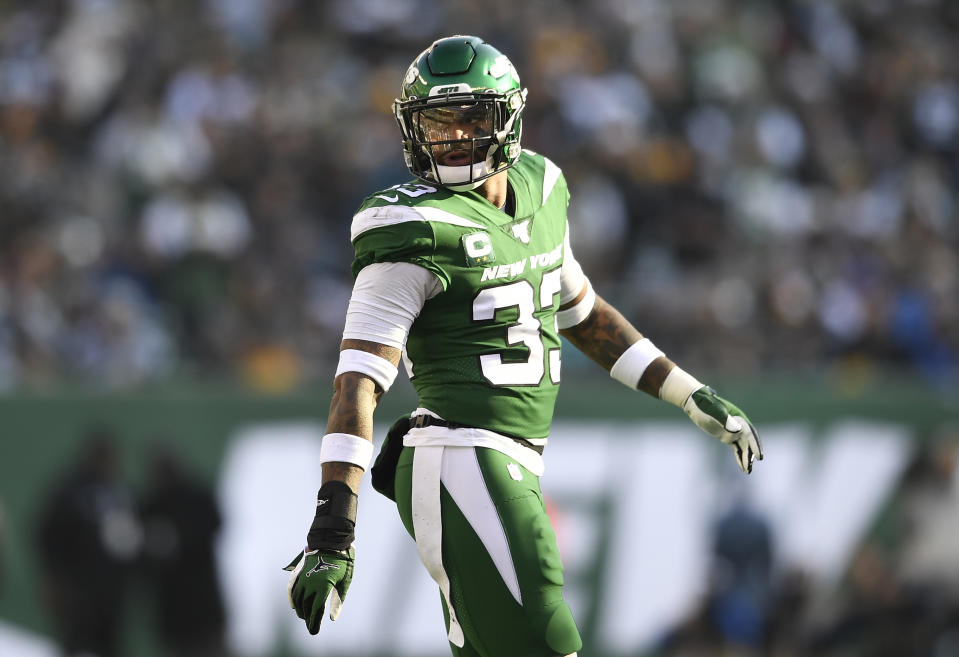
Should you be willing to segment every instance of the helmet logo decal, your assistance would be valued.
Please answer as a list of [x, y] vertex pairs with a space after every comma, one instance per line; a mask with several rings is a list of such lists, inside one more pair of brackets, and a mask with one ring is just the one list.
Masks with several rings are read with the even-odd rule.
[[445, 95], [459, 93], [471, 93], [472, 89], [469, 84], [460, 82], [456, 84], [435, 86], [429, 92], [430, 97], [441, 95]]
[[403, 82], [404, 86], [408, 86], [412, 84], [416, 79], [419, 75], [419, 70], [415, 64], [411, 65], [406, 74]]
[[519, 77], [515, 68], [508, 58], [504, 55], [499, 55], [489, 67], [489, 75], [497, 80], [508, 74], [515, 80], [518, 85], [519, 81]]

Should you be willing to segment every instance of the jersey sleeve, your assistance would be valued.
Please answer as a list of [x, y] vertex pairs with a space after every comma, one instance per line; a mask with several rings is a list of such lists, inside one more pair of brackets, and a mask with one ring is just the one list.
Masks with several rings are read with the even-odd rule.
[[440, 284], [432, 273], [420, 267], [403, 262], [374, 263], [362, 269], [357, 275], [347, 313], [343, 338], [369, 341], [403, 349], [411, 326], [426, 301], [439, 291]]
[[422, 220], [414, 210], [406, 206], [374, 206], [361, 209], [354, 217], [350, 233], [355, 253], [351, 271], [355, 277], [364, 268], [375, 263], [404, 262], [420, 266], [434, 274], [445, 289], [449, 283], [449, 275], [436, 262], [436, 237], [430, 223]]
[[564, 244], [565, 252], [561, 275], [561, 291], [560, 301], [561, 305], [565, 305], [572, 301], [582, 292], [583, 288], [587, 283], [587, 278], [580, 265], [573, 255], [569, 239], [569, 232], [567, 228]]

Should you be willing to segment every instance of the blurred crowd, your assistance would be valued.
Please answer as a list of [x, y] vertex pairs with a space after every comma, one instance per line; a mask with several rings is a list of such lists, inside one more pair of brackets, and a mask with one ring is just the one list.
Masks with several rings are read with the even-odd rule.
[[839, 363], [905, 367], [940, 385], [959, 379], [959, 222], [959, 4], [951, 0], [778, 0], [604, 0], [547, 2], [403, 0], [12, 0], [0, 4], [0, 389], [68, 380], [119, 386], [186, 376], [241, 378], [272, 389], [330, 379], [350, 289], [349, 219], [364, 195], [408, 179], [390, 106], [409, 61], [434, 38], [455, 33], [477, 33], [510, 55], [531, 95], [524, 122], [524, 145], [547, 155], [563, 168], [570, 184], [572, 245], [597, 289], [686, 367], [746, 376], [778, 371], [815, 372]]
[[657, 657], [947, 657], [959, 656], [959, 554], [956, 550], [956, 521], [959, 516], [959, 425], [945, 424], [923, 437], [911, 463], [898, 482], [886, 506], [859, 545], [839, 582], [816, 583], [809, 574], [783, 564], [776, 553], [776, 539], [766, 518], [751, 508], [747, 500], [740, 500], [715, 524], [712, 573], [708, 592], [690, 617], [665, 634], [653, 655]]

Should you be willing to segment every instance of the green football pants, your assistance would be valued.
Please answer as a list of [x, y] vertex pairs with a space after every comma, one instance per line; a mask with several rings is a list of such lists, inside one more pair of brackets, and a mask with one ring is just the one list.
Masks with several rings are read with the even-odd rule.
[[502, 453], [487, 448], [435, 446], [404, 447], [397, 466], [395, 486], [398, 509], [406, 529], [415, 540], [421, 558], [440, 589], [453, 657], [552, 657], [572, 654], [581, 649], [581, 640], [570, 610], [562, 596], [563, 572], [554, 532], [546, 513], [537, 477]]

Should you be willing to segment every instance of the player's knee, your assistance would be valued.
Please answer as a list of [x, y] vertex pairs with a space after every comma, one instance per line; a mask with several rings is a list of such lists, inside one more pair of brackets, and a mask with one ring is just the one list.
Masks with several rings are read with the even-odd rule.
[[582, 648], [582, 641], [577, 628], [570, 609], [567, 604], [564, 602], [544, 610], [530, 619], [538, 628], [548, 647], [554, 654], [563, 656], [573, 654]]

